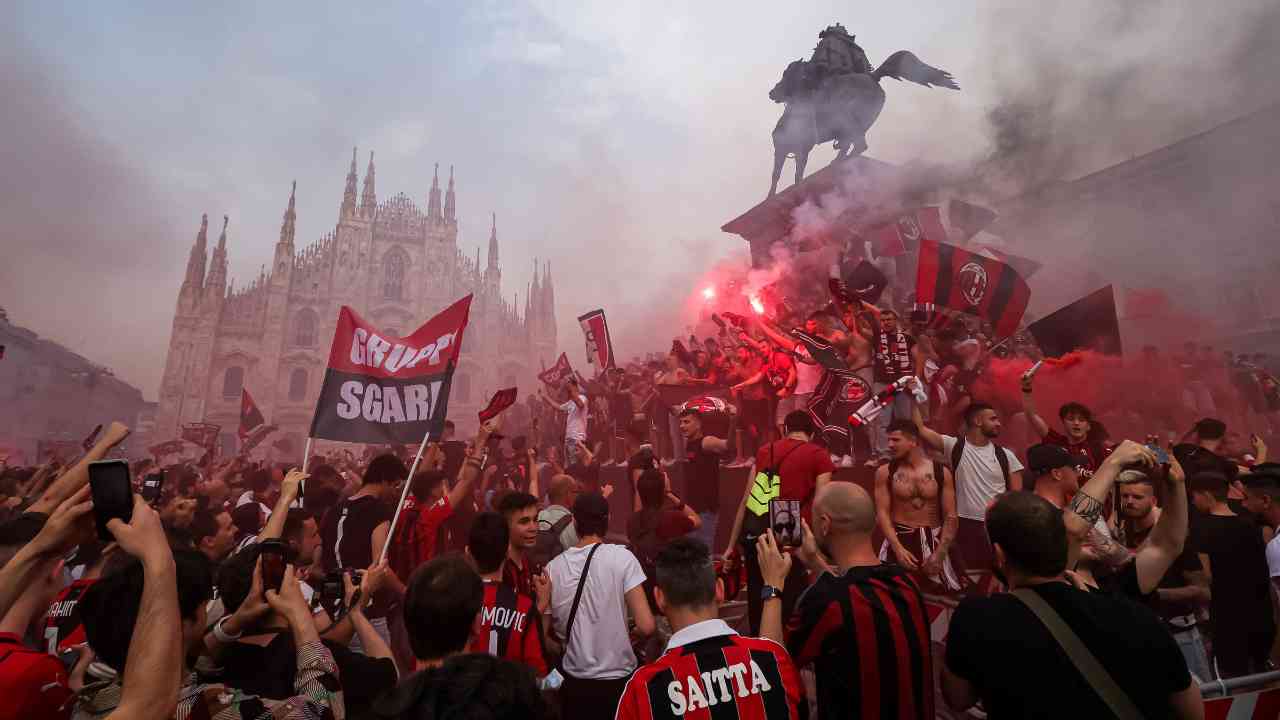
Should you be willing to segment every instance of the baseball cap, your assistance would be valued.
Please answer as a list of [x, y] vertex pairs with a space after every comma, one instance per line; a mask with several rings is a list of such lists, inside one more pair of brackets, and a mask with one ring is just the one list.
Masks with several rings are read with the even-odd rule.
[[1030, 447], [1027, 452], [1027, 465], [1034, 475], [1041, 475], [1055, 469], [1065, 467], [1075, 467], [1087, 464], [1087, 459], [1083, 457], [1072, 453], [1066, 448], [1060, 445], [1046, 443], [1042, 443]]

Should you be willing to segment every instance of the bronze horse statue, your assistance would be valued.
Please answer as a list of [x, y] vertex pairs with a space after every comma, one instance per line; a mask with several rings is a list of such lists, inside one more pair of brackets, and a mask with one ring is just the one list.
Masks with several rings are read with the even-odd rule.
[[795, 183], [802, 181], [809, 153], [819, 143], [833, 141], [837, 154], [832, 163], [867, 150], [866, 133], [878, 117], [885, 103], [885, 94], [880, 85], [881, 78], [886, 77], [914, 82], [929, 87], [936, 86], [959, 90], [950, 73], [922, 62], [910, 51], [897, 51], [871, 73], [846, 73], [827, 77], [820, 82], [815, 81], [816, 72], [811, 63], [800, 60], [790, 63], [769, 95], [773, 101], [787, 105], [773, 132], [774, 160], [770, 196], [775, 195], [783, 164], [788, 156], [795, 157]]

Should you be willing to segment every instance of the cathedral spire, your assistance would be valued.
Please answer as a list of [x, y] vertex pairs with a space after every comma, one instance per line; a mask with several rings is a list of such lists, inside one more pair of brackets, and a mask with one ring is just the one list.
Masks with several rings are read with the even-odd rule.
[[496, 211], [492, 215], [491, 235], [489, 241], [486, 273], [490, 271], [499, 272], [499, 256], [498, 241], [496, 231]]
[[454, 169], [451, 164], [448, 187], [445, 200], [444, 209], [444, 218], [447, 223], [456, 223], [456, 205], [454, 185]]
[[438, 163], [436, 163], [434, 172], [432, 185], [428, 199], [428, 219], [432, 221], [438, 222], [443, 219], [441, 211], [441, 193], [439, 185], [438, 172]]
[[[292, 246], [294, 241], [295, 231], [295, 222], [296, 216], [295, 209], [296, 179], [292, 185], [291, 193], [287, 209], [284, 215], [280, 235], [279, 244]], [[354, 180], [349, 183], [354, 187]]]
[[376, 198], [375, 179], [374, 152], [370, 150], [370, 157], [363, 185], [363, 190], [360, 203], [361, 214], [368, 216], [372, 216], [376, 207], [377, 202]]
[[198, 289], [203, 286], [207, 256], [207, 214], [203, 214], [200, 228], [190, 253], [184, 284]]
[[226, 247], [227, 241], [227, 228], [230, 216], [224, 215], [224, 224], [216, 247], [213, 253], [206, 284], [206, 292], [209, 299], [215, 301], [222, 298], [225, 292], [227, 269]]
[[546, 263], [545, 271], [543, 276], [544, 304], [544, 311], [547, 317], [551, 317], [554, 311], [554, 291], [551, 270], [551, 264], [549, 260]]
[[346, 183], [341, 211], [341, 217], [347, 217], [355, 214], [356, 209], [357, 187], [357, 148], [353, 147], [352, 157], [349, 172], [346, 179]]

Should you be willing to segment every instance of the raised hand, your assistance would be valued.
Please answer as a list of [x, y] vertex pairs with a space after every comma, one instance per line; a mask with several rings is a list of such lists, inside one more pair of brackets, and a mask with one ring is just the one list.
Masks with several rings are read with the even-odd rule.
[[131, 518], [128, 524], [115, 517], [107, 522], [107, 529], [114, 537], [122, 550], [146, 564], [156, 562], [172, 562], [173, 558], [164, 529], [158, 513], [138, 495], [134, 493], [133, 498], [134, 503]]

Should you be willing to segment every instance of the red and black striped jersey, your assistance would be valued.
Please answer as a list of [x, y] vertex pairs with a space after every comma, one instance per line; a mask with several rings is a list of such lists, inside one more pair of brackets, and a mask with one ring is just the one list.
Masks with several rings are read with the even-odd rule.
[[816, 676], [819, 718], [880, 718], [901, 720], [934, 719], [934, 700], [930, 626], [924, 600], [914, 579], [901, 566], [887, 565], [851, 568], [841, 576], [825, 573], [802, 595], [788, 625], [788, 647], [799, 668], [813, 663]]
[[549, 673], [543, 646], [542, 622], [534, 600], [527, 595], [519, 593], [504, 582], [485, 580], [484, 585], [484, 599], [481, 611], [481, 620], [470, 645], [471, 652], [484, 653], [527, 665], [540, 677]]
[[83, 594], [95, 581], [94, 579], [80, 579], [73, 582], [62, 590], [51, 604], [43, 623], [44, 650], [50, 654], [57, 655], [60, 651], [85, 642], [85, 630], [78, 608], [78, 603]]
[[693, 720], [763, 720], [796, 719], [802, 690], [798, 673], [785, 649], [768, 639], [742, 637], [730, 631], [671, 648], [656, 661], [638, 669], [628, 682], [616, 713], [616, 720], [673, 720], [678, 717]]

